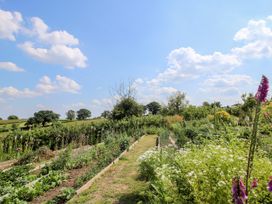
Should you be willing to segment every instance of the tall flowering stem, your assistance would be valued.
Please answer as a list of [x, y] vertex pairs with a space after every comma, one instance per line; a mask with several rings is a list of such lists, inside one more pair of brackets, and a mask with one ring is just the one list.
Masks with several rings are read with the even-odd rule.
[[246, 189], [240, 177], [235, 177], [234, 179], [233, 177], [232, 186], [232, 193], [233, 203], [236, 204], [245, 204], [243, 203], [247, 200]]
[[[248, 154], [248, 158], [246, 174], [246, 195], [249, 195], [249, 182], [251, 174], [253, 168], [253, 164], [254, 156], [257, 144], [257, 140], [258, 124], [261, 110], [261, 106], [262, 102], [265, 102], [267, 97], [269, 86], [269, 82], [267, 78], [268, 77], [262, 76], [262, 79], [257, 92], [255, 96], [257, 103], [257, 105], [255, 111], [255, 116], [253, 124], [252, 134], [250, 140], [250, 145]], [[246, 202], [247, 204], [248, 200], [246, 200]]]

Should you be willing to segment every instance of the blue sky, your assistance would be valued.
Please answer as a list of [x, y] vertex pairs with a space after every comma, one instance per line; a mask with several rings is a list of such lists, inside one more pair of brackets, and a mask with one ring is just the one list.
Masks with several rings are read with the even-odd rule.
[[272, 77], [272, 22], [271, 1], [260, 1], [250, 4], [246, 1], [188, 1], [172, 0], [128, 1], [124, 0], [104, 1], [47, 0], [42, 3], [40, 1], [2, 0], [0, 6], [0, 117], [4, 118], [11, 114], [15, 114], [21, 117], [29, 117], [36, 111], [42, 109], [51, 109], [64, 116], [66, 111], [70, 109], [88, 108], [92, 111], [94, 116], [99, 115], [101, 111], [111, 108], [115, 101], [111, 90], [122, 82], [131, 81], [137, 90], [137, 98], [143, 105], [155, 99], [165, 104], [168, 97], [178, 90], [186, 93], [191, 104], [200, 104], [204, 101], [220, 100], [224, 104], [230, 104], [238, 102], [242, 93], [255, 91], [262, 74]]

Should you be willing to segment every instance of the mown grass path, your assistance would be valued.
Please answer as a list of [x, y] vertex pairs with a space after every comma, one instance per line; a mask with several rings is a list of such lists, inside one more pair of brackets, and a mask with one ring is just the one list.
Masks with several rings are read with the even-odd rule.
[[70, 204], [86, 203], [87, 204], [102, 204], [107, 203], [130, 204], [137, 203], [137, 192], [141, 191], [147, 187], [147, 183], [138, 179], [138, 157], [146, 151], [151, 148], [155, 146], [156, 136], [152, 135], [148, 135], [150, 136], [145, 136], [126, 154], [115, 164], [100, 178], [87, 190], [81, 194], [73, 198], [69, 203]]

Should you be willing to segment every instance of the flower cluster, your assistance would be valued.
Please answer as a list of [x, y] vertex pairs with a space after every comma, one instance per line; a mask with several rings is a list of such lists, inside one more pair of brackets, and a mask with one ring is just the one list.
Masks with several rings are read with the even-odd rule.
[[236, 204], [244, 204], [247, 199], [246, 190], [246, 189], [241, 179], [242, 178], [236, 177], [234, 179], [233, 177], [232, 186], [232, 191], [233, 203]]
[[256, 178], [254, 178], [252, 183], [251, 186], [252, 189], [256, 188], [258, 185], [258, 179]]
[[272, 192], [272, 176], [269, 177], [268, 187], [267, 187], [270, 192]]
[[255, 96], [256, 100], [259, 102], [265, 102], [266, 100], [266, 99], [268, 92], [269, 86], [269, 82], [267, 77], [263, 75], [262, 78], [262, 79], [257, 92]]

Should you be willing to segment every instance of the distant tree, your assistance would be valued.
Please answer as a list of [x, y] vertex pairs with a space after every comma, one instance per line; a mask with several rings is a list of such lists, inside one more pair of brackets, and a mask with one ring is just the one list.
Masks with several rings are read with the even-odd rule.
[[1, 118], [0, 116], [0, 120], [4, 120]]
[[134, 116], [139, 116], [143, 115], [144, 111], [144, 106], [138, 103], [135, 98], [136, 92], [135, 86], [132, 82], [126, 83], [128, 84], [122, 83], [120, 84], [115, 91], [114, 97], [117, 98], [117, 101], [113, 108], [111, 118], [115, 120], [119, 120], [124, 118], [128, 118]]
[[9, 115], [7, 119], [10, 120], [18, 120], [19, 119], [18, 116], [14, 115], [10, 115], [10, 117]]
[[149, 113], [153, 114], [154, 115], [158, 114], [160, 112], [161, 108], [161, 106], [158, 102], [154, 101], [150, 103], [145, 106]]
[[40, 110], [42, 111], [35, 112], [34, 115], [34, 124], [42, 124], [43, 127], [44, 125], [45, 127], [46, 123], [54, 122], [58, 120], [60, 115], [50, 110]]
[[202, 103], [202, 106], [210, 106], [209, 102], [205, 101]]
[[221, 102], [217, 101], [214, 102], [209, 105], [213, 108], [220, 108], [221, 106]]
[[114, 107], [112, 113], [112, 118], [115, 120], [119, 120], [121, 119], [130, 117], [135, 116], [140, 116], [143, 114], [144, 110], [143, 106], [137, 103], [135, 99], [131, 97], [127, 97], [129, 98], [124, 98], [117, 103]]
[[168, 107], [169, 113], [170, 115], [181, 114], [181, 113], [184, 107], [185, 108], [188, 104], [188, 100], [187, 102], [185, 93], [182, 93], [179, 91], [177, 92], [169, 98], [168, 103]]
[[77, 119], [80, 120], [84, 120], [90, 117], [91, 117], [91, 111], [87, 109], [81, 109], [77, 111]]
[[76, 112], [73, 110], [68, 110], [66, 114], [68, 120], [74, 120], [76, 117]]
[[105, 110], [105, 111], [101, 113], [101, 117], [106, 118], [107, 118], [107, 119], [111, 117], [111, 112], [107, 110]]

